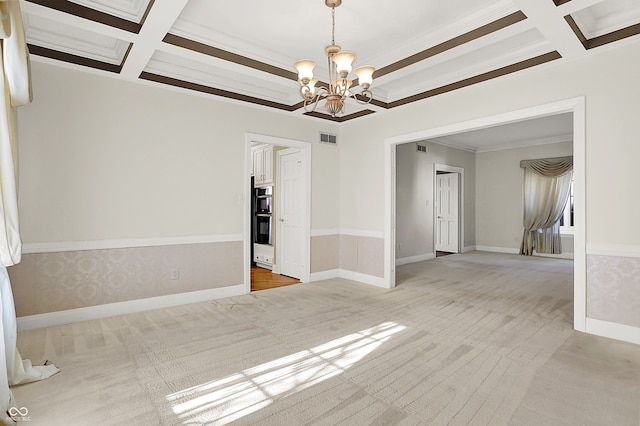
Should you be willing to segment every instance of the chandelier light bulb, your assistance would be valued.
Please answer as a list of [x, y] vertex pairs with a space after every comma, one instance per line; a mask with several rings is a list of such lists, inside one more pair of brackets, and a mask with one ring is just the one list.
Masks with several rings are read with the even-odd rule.
[[352, 68], [352, 63], [355, 59], [355, 53], [345, 51], [341, 51], [332, 56], [332, 59], [336, 66], [337, 71], [341, 78], [345, 78], [351, 72]]
[[315, 66], [315, 62], [311, 60], [299, 60], [294, 65], [298, 72], [298, 79], [301, 84], [306, 85], [313, 79], [313, 69]]
[[365, 67], [360, 67], [355, 70], [355, 74], [358, 76], [359, 83], [364, 89], [368, 89], [371, 85], [373, 81], [373, 73], [375, 72], [375, 68], [371, 66], [363, 66]]

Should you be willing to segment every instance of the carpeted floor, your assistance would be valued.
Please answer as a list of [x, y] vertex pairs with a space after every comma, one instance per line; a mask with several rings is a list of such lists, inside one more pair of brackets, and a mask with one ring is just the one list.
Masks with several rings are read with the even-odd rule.
[[381, 425], [640, 425], [640, 346], [572, 332], [572, 261], [473, 252], [398, 267], [397, 288], [386, 290], [341, 279], [266, 290], [249, 295], [21, 333], [18, 344], [23, 356], [41, 364], [47, 358], [63, 370], [48, 380], [13, 388], [19, 405], [29, 408], [30, 425], [206, 425], [221, 424], [300, 425], [310, 424]]

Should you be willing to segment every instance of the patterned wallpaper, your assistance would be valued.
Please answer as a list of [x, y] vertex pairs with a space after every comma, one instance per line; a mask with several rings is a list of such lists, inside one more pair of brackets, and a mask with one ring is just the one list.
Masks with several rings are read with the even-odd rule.
[[[20, 264], [9, 268], [16, 306], [17, 317], [23, 316], [166, 295], [243, 284], [243, 251], [242, 242], [213, 243], [113, 249], [30, 254], [25, 254]], [[179, 268], [179, 279], [171, 279], [171, 270]]]
[[640, 258], [593, 255], [587, 255], [587, 317], [636, 327], [640, 327]]

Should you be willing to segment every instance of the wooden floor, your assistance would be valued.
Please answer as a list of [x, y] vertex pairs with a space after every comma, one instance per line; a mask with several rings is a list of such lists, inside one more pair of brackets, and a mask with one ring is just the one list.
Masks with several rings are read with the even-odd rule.
[[251, 267], [251, 291], [256, 291], [286, 286], [301, 283], [298, 279], [282, 275], [272, 273], [272, 271], [264, 268], [256, 267]]

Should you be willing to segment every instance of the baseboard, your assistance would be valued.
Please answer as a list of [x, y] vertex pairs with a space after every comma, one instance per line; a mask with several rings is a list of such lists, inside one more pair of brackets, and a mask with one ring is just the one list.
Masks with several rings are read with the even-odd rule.
[[350, 280], [372, 285], [384, 288], [388, 288], [383, 277], [378, 277], [352, 271], [343, 269], [338, 270], [340, 274], [340, 278], [348, 279]]
[[471, 245], [473, 246], [468, 246], [464, 247], [462, 252], [465, 253], [470, 252], [478, 250], [477, 249], [475, 245]]
[[426, 253], [424, 254], [401, 258], [397, 258], [396, 261], [396, 266], [419, 262], [434, 259], [436, 254], [432, 253]]
[[340, 270], [338, 269], [334, 269], [332, 270], [328, 270], [319, 272], [311, 273], [310, 277], [310, 281], [312, 282], [338, 278], [340, 277]]
[[519, 253], [519, 249], [500, 247], [487, 246], [477, 245], [476, 248], [477, 251], [482, 251], [499, 253], [510, 254], [517, 254]]
[[560, 254], [552, 254], [540, 253], [534, 252], [533, 256], [549, 258], [563, 259], [572, 260], [574, 259], [574, 253], [572, 252], [564, 252]]
[[614, 244], [606, 244], [588, 243], [586, 249], [586, 253], [589, 255], [595, 255], [619, 257], [631, 257], [636, 258], [640, 257], [640, 245]]
[[342, 278], [362, 283], [384, 288], [388, 288], [383, 278], [360, 273], [343, 269], [335, 269], [326, 271], [316, 272], [311, 274], [311, 282], [337, 278]]
[[244, 284], [232, 286], [161, 296], [135, 300], [80, 308], [54, 312], [21, 317], [17, 318], [17, 331], [25, 331], [83, 321], [99, 319], [114, 316], [192, 303], [241, 295], [247, 292]]
[[636, 344], [640, 344], [640, 328], [606, 321], [599, 320], [591, 318], [586, 318], [586, 333], [628, 342]]
[[[482, 251], [499, 253], [508, 254], [519, 254], [519, 249], [513, 248], [502, 247], [484, 246], [476, 246], [476, 251]], [[559, 254], [552, 254], [540, 253], [534, 252], [533, 256], [549, 258], [564, 259], [574, 259], [574, 252], [566, 252]]]

